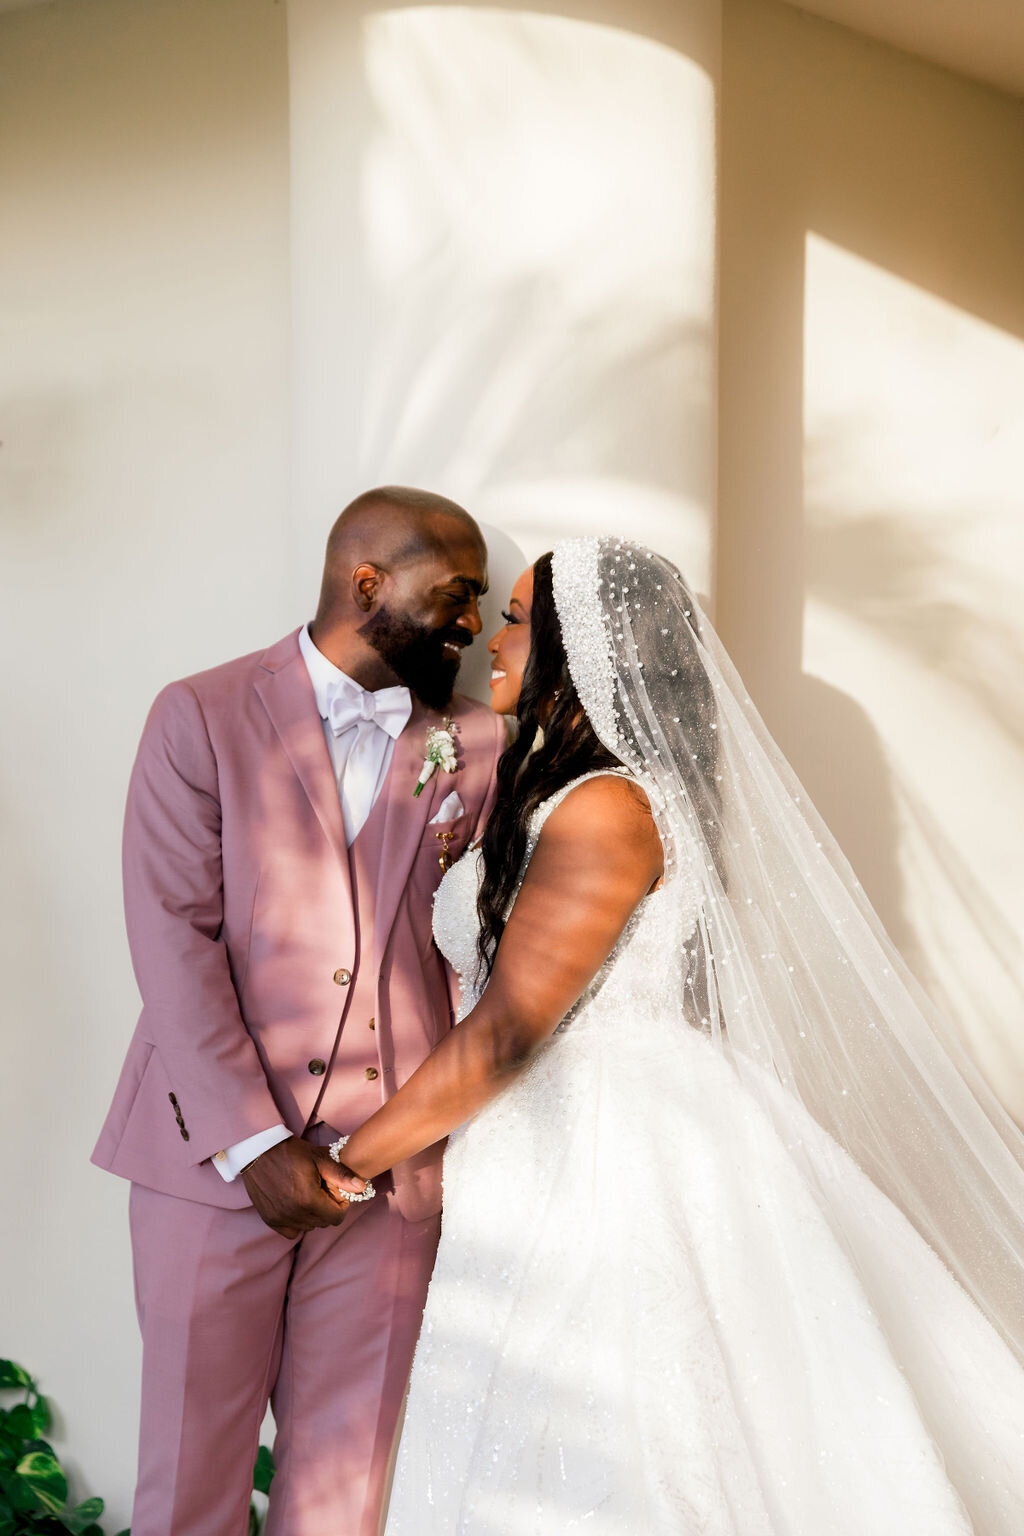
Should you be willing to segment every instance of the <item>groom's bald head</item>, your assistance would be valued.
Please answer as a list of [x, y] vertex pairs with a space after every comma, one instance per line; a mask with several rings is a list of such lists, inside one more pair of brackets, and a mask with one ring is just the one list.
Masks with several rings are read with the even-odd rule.
[[486, 547], [476, 522], [462, 507], [442, 496], [413, 488], [388, 486], [364, 492], [344, 509], [329, 532], [319, 605], [313, 628], [314, 641], [337, 665], [368, 687], [381, 686], [380, 663], [427, 702], [443, 707], [453, 688], [462, 648], [481, 630], [477, 600], [486, 587]]
[[441, 555], [450, 544], [476, 544], [479, 553], [486, 559], [485, 545], [477, 524], [465, 509], [441, 495], [409, 487], [385, 486], [362, 493], [341, 512], [328, 535], [321, 598], [321, 610], [326, 600], [331, 608], [344, 601], [353, 570], [362, 563], [370, 563], [388, 572]]

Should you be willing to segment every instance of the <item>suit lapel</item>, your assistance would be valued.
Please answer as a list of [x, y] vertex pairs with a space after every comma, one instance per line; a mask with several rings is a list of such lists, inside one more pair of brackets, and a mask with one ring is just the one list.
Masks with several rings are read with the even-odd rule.
[[298, 648], [297, 632], [270, 649], [261, 660], [262, 671], [254, 685], [328, 841], [349, 880], [349, 862], [337, 783], [309, 675]]
[[438, 781], [447, 778], [437, 770], [418, 798], [414, 796], [414, 789], [424, 760], [426, 731], [439, 723], [441, 718], [416, 701], [407, 726], [396, 741], [388, 780], [381, 794], [387, 797], [380, 849], [374, 918], [375, 965], [378, 971], [404, 889], [430, 817], [435, 807]]

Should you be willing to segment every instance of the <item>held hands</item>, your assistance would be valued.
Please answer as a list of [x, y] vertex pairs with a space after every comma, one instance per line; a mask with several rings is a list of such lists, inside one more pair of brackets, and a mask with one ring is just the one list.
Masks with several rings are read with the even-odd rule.
[[265, 1224], [290, 1241], [313, 1229], [340, 1225], [348, 1210], [348, 1193], [362, 1193], [366, 1183], [344, 1166], [333, 1162], [326, 1149], [312, 1146], [298, 1138], [292, 1137], [277, 1144], [261, 1155], [240, 1175], [255, 1209]]

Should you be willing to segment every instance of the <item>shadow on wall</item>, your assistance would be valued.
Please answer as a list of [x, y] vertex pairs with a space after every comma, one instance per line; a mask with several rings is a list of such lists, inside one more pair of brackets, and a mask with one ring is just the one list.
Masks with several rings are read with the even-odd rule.
[[[431, 484], [506, 531], [532, 560], [561, 534], [623, 529], [661, 544], [706, 586], [710, 552], [713, 458], [714, 82], [718, 60], [718, 0], [675, 6], [614, 1], [501, 7], [434, 5], [388, 9], [297, 0], [288, 7], [292, 72], [298, 540], [311, 573], [316, 531], [353, 490], [382, 479]], [[342, 226], [335, 216], [340, 205], [358, 212]]]
[[770, 0], [729, 0], [724, 13], [722, 211], [720, 513], [717, 572], [719, 627], [770, 726], [840, 839], [884, 921], [927, 987], [948, 1010], [1012, 1110], [1024, 1115], [1024, 1057], [1010, 1030], [1024, 1003], [1024, 982], [1011, 931], [1024, 910], [1024, 883], [1006, 847], [1006, 829], [1024, 816], [1024, 624], [1021, 620], [1019, 494], [1024, 455], [1024, 290], [1019, 279], [1024, 217], [1018, 194], [1024, 149], [1024, 105]]
[[[941, 867], [970, 866], [1008, 915], [1024, 904], [993, 807], [1016, 762], [1016, 679], [1005, 685], [1007, 658], [1022, 651], [1018, 590], [990, 599], [1014, 540], [1005, 486], [1019, 475], [1019, 442], [1002, 421], [1017, 366], [992, 341], [1024, 333], [1014, 155], [1021, 142], [1021, 105], [771, 0], [728, 0], [724, 7], [719, 506], [713, 609], [717, 624], [766, 719], [832, 823], [888, 925], [933, 991], [950, 952], [977, 971], [978, 994], [995, 986], [980, 918], [910, 869], [915, 811], [949, 839]], [[386, 10], [291, 0], [295, 310], [296, 547], [312, 587], [328, 514], [367, 482], [392, 479], [437, 485], [505, 534], [528, 561], [563, 533], [627, 531], [663, 550], [706, 590], [712, 492], [712, 85], [718, 67], [714, 5], [420, 6]], [[997, 792], [967, 816], [956, 784], [985, 781]], [[983, 759], [956, 758], [952, 741], [986, 738]], [[465, 679], [478, 692], [487, 668], [482, 646]], [[983, 559], [967, 537], [967, 524], [987, 530]], [[985, 409], [964, 408], [988, 378]], [[1019, 1013], [1020, 985], [999, 1009]]]

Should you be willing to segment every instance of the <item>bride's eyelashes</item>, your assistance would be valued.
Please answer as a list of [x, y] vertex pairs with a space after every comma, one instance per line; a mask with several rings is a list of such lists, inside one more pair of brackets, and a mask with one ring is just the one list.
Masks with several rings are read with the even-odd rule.
[[518, 621], [508, 612], [504, 610], [500, 610], [500, 615], [505, 622], [506, 626], [510, 626], [516, 624]]

